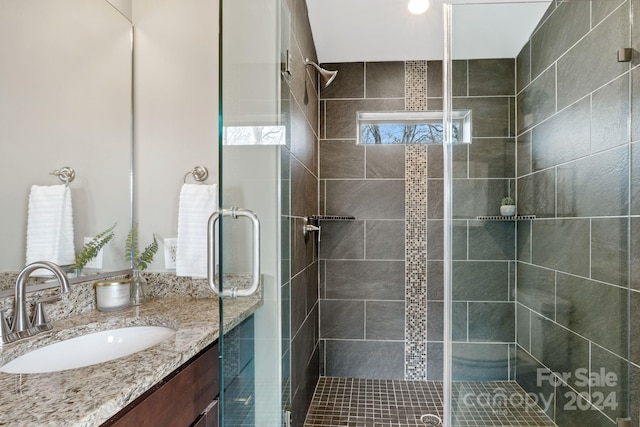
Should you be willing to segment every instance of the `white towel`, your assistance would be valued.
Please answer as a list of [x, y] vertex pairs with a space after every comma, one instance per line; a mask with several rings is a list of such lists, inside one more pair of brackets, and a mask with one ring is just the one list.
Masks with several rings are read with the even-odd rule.
[[[39, 186], [33, 185], [29, 197], [27, 228], [26, 263], [28, 264], [36, 261], [49, 261], [61, 265], [73, 264], [75, 259], [74, 236], [71, 191], [67, 185]], [[52, 275], [47, 269], [39, 269], [32, 274], [37, 275]]]
[[217, 208], [217, 185], [189, 184], [183, 184], [180, 195], [178, 218], [178, 231], [176, 259], [176, 276], [207, 277], [207, 233], [208, 219]]

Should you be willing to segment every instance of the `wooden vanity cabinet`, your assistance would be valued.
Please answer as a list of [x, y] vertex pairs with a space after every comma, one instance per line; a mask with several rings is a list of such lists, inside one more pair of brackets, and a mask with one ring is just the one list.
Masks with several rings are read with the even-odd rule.
[[210, 405], [199, 417], [193, 425], [193, 427], [219, 427], [219, 402], [217, 399], [210, 404]]
[[102, 426], [127, 427], [182, 427], [218, 427], [219, 363], [219, 354], [218, 345], [216, 341], [134, 401], [106, 422]]

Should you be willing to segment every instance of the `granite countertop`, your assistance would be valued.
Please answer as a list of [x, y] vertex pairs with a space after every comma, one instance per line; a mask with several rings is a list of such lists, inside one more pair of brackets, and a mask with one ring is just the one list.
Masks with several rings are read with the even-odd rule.
[[[80, 335], [115, 328], [144, 325], [167, 326], [176, 329], [175, 335], [157, 345], [129, 356], [100, 364], [72, 370], [39, 374], [12, 374], [0, 373], [0, 426], [97, 426], [104, 422], [218, 338], [219, 334], [219, 311], [217, 298], [173, 298], [152, 298], [144, 305], [110, 313], [95, 311], [56, 321], [53, 330], [0, 349], [0, 365], [24, 353], [47, 344]], [[253, 313], [262, 303], [261, 297], [247, 297], [225, 301], [225, 330], [229, 330]]]

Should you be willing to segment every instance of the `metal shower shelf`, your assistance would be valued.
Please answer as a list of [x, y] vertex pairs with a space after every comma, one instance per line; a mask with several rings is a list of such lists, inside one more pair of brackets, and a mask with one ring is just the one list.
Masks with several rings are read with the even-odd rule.
[[308, 218], [313, 221], [322, 221], [327, 220], [331, 221], [340, 220], [356, 220], [356, 216], [349, 216], [329, 215], [313, 215]]
[[524, 215], [508, 217], [504, 216], [496, 215], [494, 216], [478, 216], [477, 215], [476, 220], [487, 221], [512, 221], [527, 220], [531, 220], [536, 219], [536, 215]]

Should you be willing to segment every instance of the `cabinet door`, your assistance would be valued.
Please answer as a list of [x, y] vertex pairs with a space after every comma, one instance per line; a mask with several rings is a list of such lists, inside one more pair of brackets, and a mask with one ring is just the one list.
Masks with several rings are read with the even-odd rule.
[[102, 426], [122, 427], [160, 427], [191, 426], [218, 396], [219, 392], [219, 370], [218, 347], [216, 343], [177, 370], [167, 379], [147, 392]]
[[225, 426], [248, 426], [265, 425], [265, 423], [258, 423], [256, 419], [256, 394], [255, 380], [256, 376], [255, 367], [255, 352], [254, 331], [255, 327], [254, 316], [252, 315], [225, 335], [224, 382], [224, 404]]

